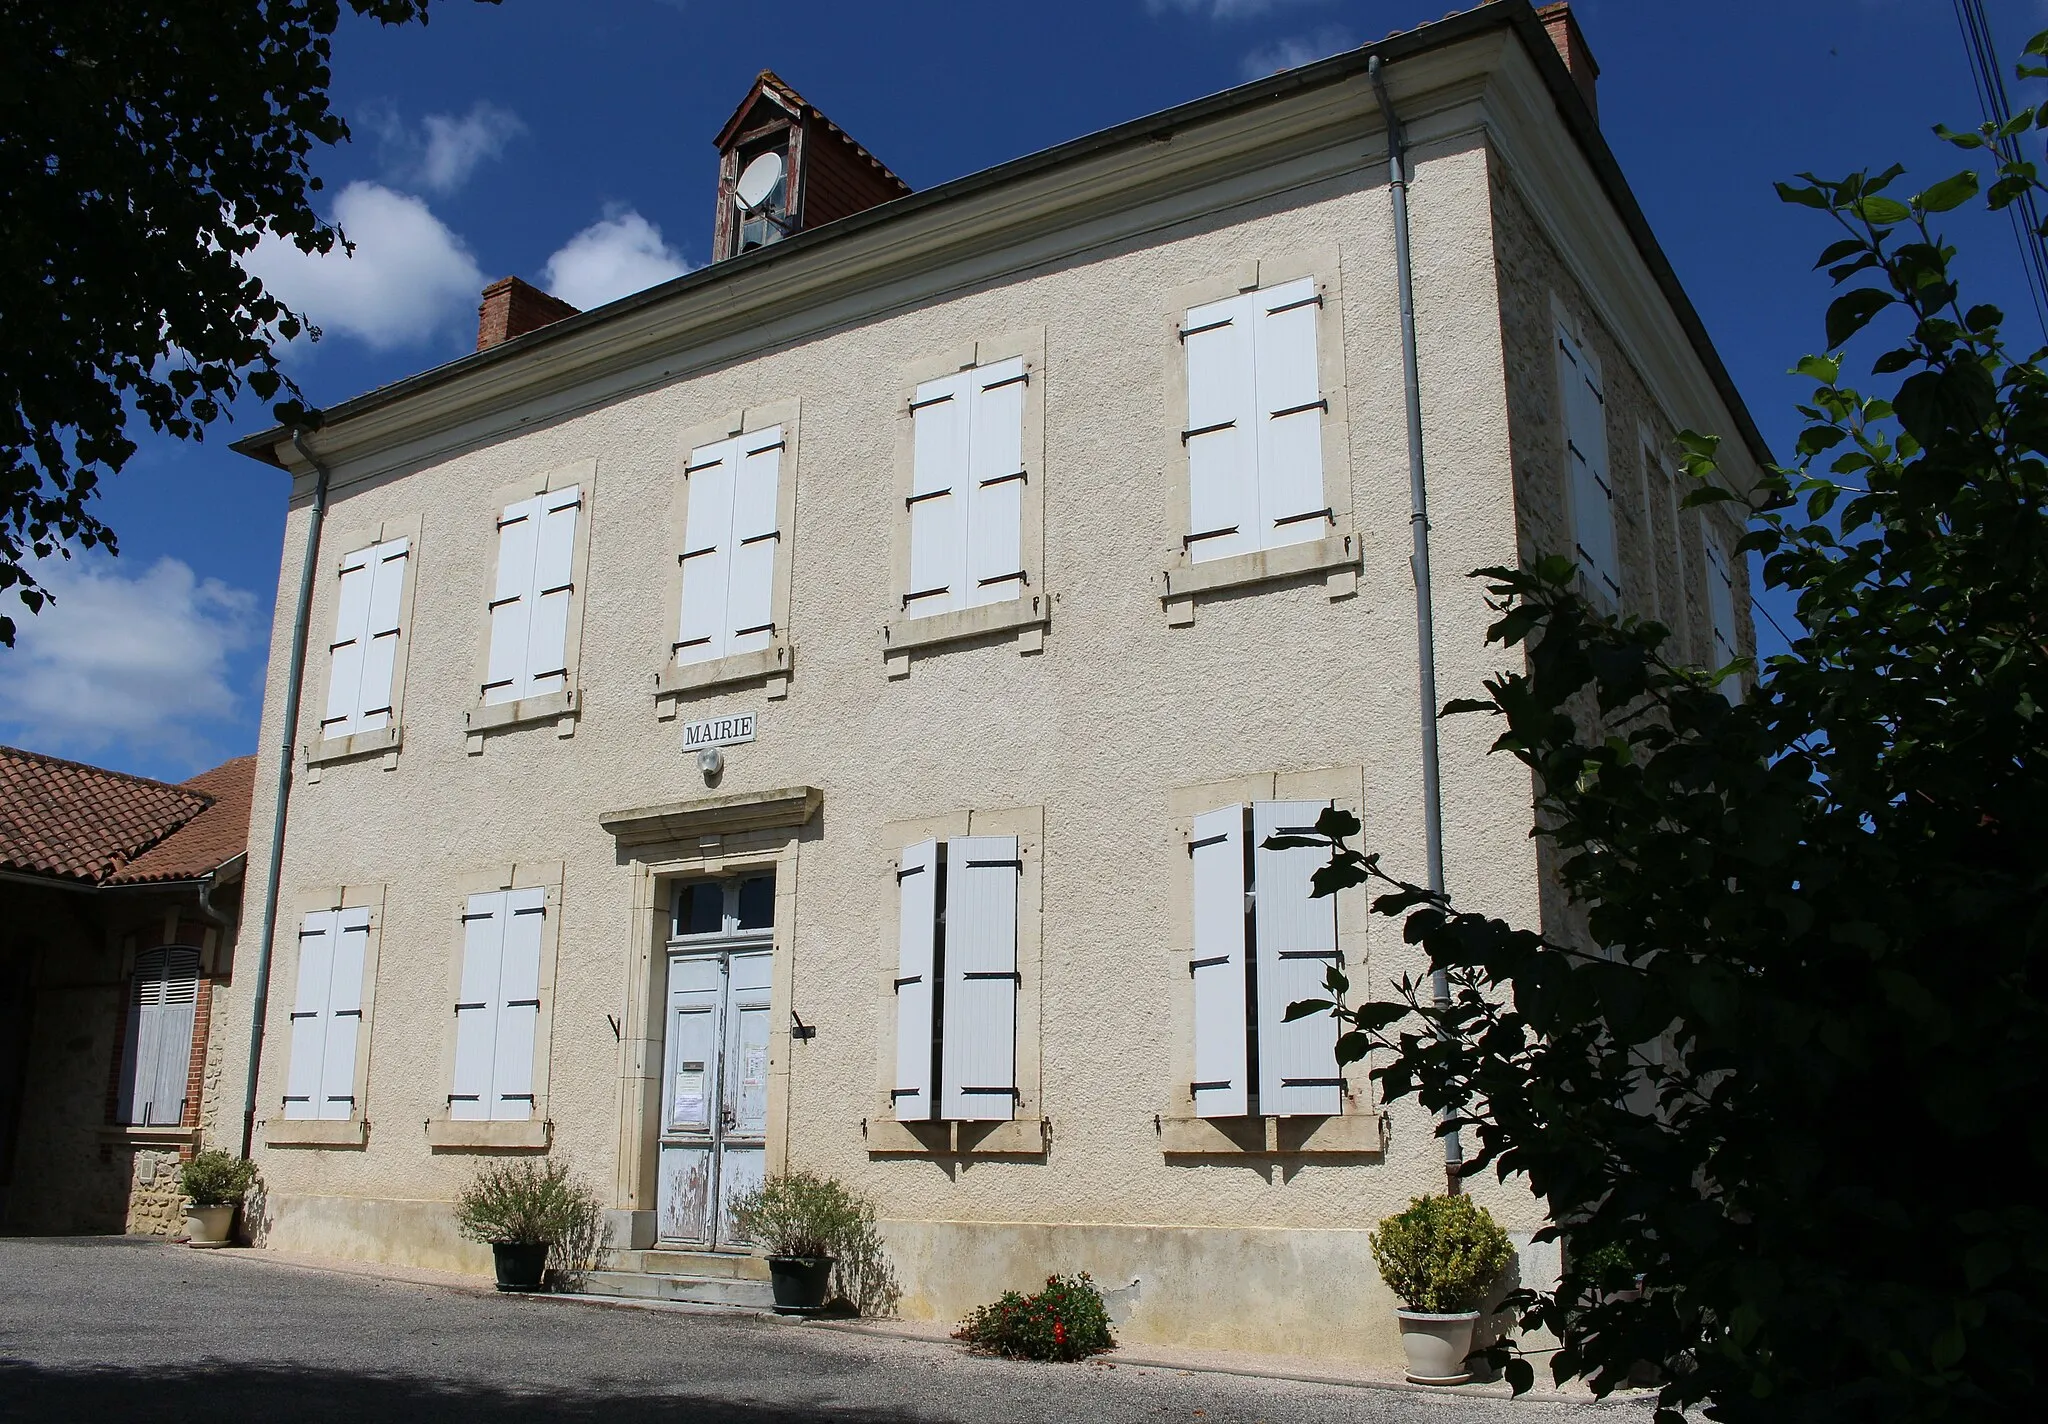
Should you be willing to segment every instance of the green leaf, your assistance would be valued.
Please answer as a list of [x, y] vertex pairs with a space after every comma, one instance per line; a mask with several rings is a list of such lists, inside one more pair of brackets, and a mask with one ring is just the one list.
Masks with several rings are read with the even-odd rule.
[[1825, 385], [1833, 386], [1839, 378], [1840, 368], [1840, 359], [1830, 356], [1807, 355], [1792, 369], [1792, 373], [1809, 377]]
[[1978, 193], [1979, 187], [1978, 175], [1973, 171], [1964, 170], [1931, 186], [1913, 199], [1913, 205], [1927, 212], [1944, 212], [1954, 209]]
[[1839, 348], [1896, 299], [1890, 294], [1875, 288], [1860, 288], [1845, 293], [1829, 306], [1826, 317], [1827, 342], [1830, 348]]
[[1888, 226], [1909, 220], [1912, 215], [1907, 205], [1894, 199], [1871, 195], [1857, 200], [1852, 206], [1852, 211], [1859, 217], [1876, 226]]

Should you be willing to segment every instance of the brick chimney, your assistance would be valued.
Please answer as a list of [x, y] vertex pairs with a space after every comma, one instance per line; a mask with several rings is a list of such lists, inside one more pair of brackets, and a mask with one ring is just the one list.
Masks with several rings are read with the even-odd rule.
[[578, 314], [579, 309], [512, 275], [494, 282], [482, 290], [476, 350], [481, 351], [567, 317]]
[[1567, 0], [1559, 0], [1537, 9], [1536, 15], [1542, 22], [1552, 42], [1573, 78], [1588, 110], [1597, 121], [1596, 84], [1599, 68]]

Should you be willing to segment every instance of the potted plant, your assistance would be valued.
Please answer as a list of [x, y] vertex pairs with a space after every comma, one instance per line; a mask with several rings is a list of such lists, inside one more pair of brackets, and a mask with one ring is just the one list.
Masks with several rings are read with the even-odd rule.
[[767, 1178], [761, 1186], [736, 1196], [730, 1210], [739, 1233], [767, 1252], [776, 1312], [787, 1314], [815, 1314], [826, 1305], [834, 1265], [841, 1244], [860, 1235], [873, 1219], [863, 1200], [835, 1180], [802, 1168]]
[[1368, 1240], [1384, 1280], [1402, 1303], [1398, 1312], [1409, 1382], [1444, 1385], [1463, 1383], [1472, 1377], [1466, 1363], [1479, 1313], [1477, 1308], [1511, 1262], [1514, 1253], [1506, 1233], [1485, 1210], [1463, 1195], [1415, 1197], [1406, 1210], [1382, 1220]]
[[203, 1149], [181, 1165], [180, 1188], [190, 1202], [185, 1216], [187, 1244], [194, 1247], [221, 1247], [229, 1244], [234, 1215], [255, 1178], [255, 1164], [218, 1149]]
[[602, 1208], [595, 1194], [565, 1162], [524, 1160], [482, 1166], [456, 1199], [455, 1212], [458, 1229], [464, 1237], [492, 1246], [497, 1290], [511, 1292], [540, 1291], [551, 1269], [560, 1284], [571, 1284], [603, 1248]]

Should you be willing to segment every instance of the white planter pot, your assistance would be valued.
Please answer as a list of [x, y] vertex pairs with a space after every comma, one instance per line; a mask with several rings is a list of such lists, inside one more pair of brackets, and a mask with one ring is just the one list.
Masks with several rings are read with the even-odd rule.
[[232, 1204], [188, 1207], [185, 1219], [188, 1244], [194, 1247], [221, 1247], [229, 1244], [228, 1238], [236, 1207]]
[[1471, 1350], [1474, 1331], [1479, 1315], [1477, 1311], [1439, 1314], [1398, 1309], [1397, 1313], [1406, 1359], [1406, 1377], [1411, 1383], [1449, 1385], [1467, 1382], [1472, 1376], [1464, 1360]]

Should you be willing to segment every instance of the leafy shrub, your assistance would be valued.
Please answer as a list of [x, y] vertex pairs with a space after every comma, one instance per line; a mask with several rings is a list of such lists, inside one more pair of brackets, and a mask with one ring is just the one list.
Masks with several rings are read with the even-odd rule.
[[1507, 1235], [1484, 1208], [1476, 1205], [1467, 1196], [1428, 1195], [1412, 1199], [1408, 1209], [1384, 1219], [1368, 1240], [1384, 1280], [1408, 1310], [1430, 1313], [1455, 1313], [1476, 1309], [1511, 1261], [1514, 1254]]
[[573, 1287], [604, 1251], [608, 1243], [602, 1207], [596, 1193], [564, 1161], [521, 1160], [481, 1167], [454, 1203], [459, 1232], [469, 1239], [487, 1244], [548, 1245], [548, 1279], [558, 1288]]
[[239, 1205], [255, 1179], [256, 1169], [254, 1163], [219, 1149], [203, 1149], [182, 1165], [179, 1186], [195, 1207]]
[[740, 1235], [762, 1247], [771, 1256], [805, 1258], [836, 1257], [847, 1243], [873, 1231], [874, 1206], [833, 1179], [803, 1168], [768, 1177], [761, 1185], [734, 1198], [729, 1210]]
[[1091, 1277], [1085, 1272], [1072, 1276], [1048, 1275], [1044, 1290], [1027, 1297], [1011, 1290], [993, 1304], [977, 1308], [954, 1334], [977, 1350], [1014, 1358], [1072, 1361], [1116, 1348], [1104, 1302]]

